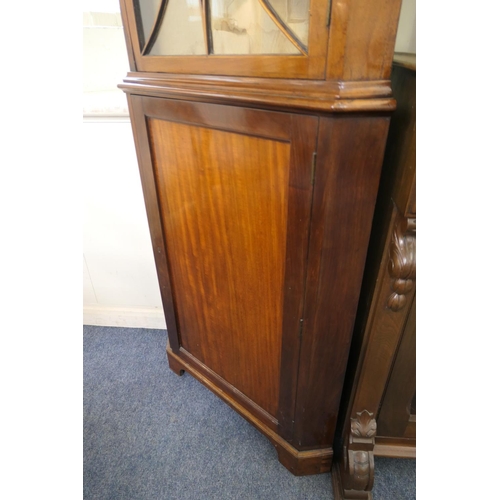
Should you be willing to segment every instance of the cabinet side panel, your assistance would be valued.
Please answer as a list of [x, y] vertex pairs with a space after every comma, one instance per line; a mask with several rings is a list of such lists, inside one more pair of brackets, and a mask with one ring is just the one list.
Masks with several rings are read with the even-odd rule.
[[164, 230], [166, 235], [167, 256], [181, 344], [184, 349], [276, 418], [279, 387], [281, 343], [290, 153], [290, 143], [149, 118], [148, 125]]
[[389, 119], [384, 117], [351, 117], [345, 118], [324, 118], [320, 120], [317, 167], [312, 212], [311, 232], [302, 345], [301, 349], [294, 438], [294, 444], [301, 449], [332, 445], [339, 404], [356, 311], [377, 191]]
[[177, 323], [171, 297], [171, 285], [168, 272], [168, 265], [166, 257], [164, 236], [161, 223], [161, 218], [149, 143], [146, 119], [143, 106], [144, 101], [141, 97], [128, 95], [128, 101], [136, 149], [143, 192], [156, 268], [168, 332], [170, 346], [175, 350], [179, 350]]
[[415, 438], [415, 434], [406, 431], [415, 431], [416, 415], [416, 301], [415, 296], [409, 312], [406, 323], [384, 397], [380, 410], [377, 425], [377, 432], [378, 436], [397, 437], [410, 437]]
[[339, 0], [332, 3], [331, 21], [332, 25], [328, 46], [327, 79], [356, 80], [375, 79], [388, 79], [390, 76], [399, 16], [401, 4], [401, 0]]

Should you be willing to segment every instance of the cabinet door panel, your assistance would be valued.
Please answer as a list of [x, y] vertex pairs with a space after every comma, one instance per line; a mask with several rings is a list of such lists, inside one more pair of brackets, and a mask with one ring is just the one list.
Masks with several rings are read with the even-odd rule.
[[[169, 336], [176, 335], [173, 345], [177, 344], [273, 417], [277, 419], [282, 381], [290, 385], [294, 375], [281, 377], [282, 370], [297, 362], [299, 318], [294, 317], [301, 312], [311, 190], [311, 162], [317, 123], [316, 118], [213, 105], [145, 98], [141, 101], [150, 148], [151, 167], [156, 180], [156, 191], [165, 246], [174, 317], [167, 317]], [[282, 346], [285, 342], [287, 359], [282, 363]]]
[[163, 214], [171, 279], [173, 283], [181, 345], [190, 353], [273, 415], [277, 412], [283, 300], [282, 296], [286, 231], [290, 145], [286, 143], [205, 128], [153, 119], [149, 121], [150, 136], [155, 138], [153, 157], [160, 189], [158, 193]]

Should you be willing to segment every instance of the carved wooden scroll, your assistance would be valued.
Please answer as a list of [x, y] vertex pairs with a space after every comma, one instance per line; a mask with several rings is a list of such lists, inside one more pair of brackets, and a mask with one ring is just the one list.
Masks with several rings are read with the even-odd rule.
[[377, 426], [373, 413], [364, 410], [361, 412], [356, 413], [356, 418], [351, 418], [351, 430], [349, 438], [349, 443], [347, 451], [348, 458], [349, 472], [351, 483], [351, 488], [358, 490], [371, 490], [373, 485], [373, 474], [374, 470], [373, 451]]
[[406, 305], [407, 301], [406, 295], [413, 289], [416, 275], [416, 219], [400, 216], [397, 221], [394, 227], [390, 249], [389, 274], [393, 278], [392, 287], [393, 292], [390, 296], [388, 302], [388, 307], [395, 312], [399, 311]]
[[374, 476], [374, 456], [373, 452], [377, 427], [376, 421], [373, 414], [364, 409], [362, 412], [357, 412], [355, 417], [351, 418], [351, 423], [347, 444], [343, 449], [344, 454], [342, 462], [337, 473], [341, 476], [337, 484], [342, 484], [342, 491], [337, 490], [337, 495], [346, 499], [364, 499], [368, 500], [372, 498], [371, 490], [373, 486]]

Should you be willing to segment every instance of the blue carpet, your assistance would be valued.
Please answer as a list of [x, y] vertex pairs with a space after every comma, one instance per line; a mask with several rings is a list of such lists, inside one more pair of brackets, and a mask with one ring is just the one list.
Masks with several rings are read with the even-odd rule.
[[[333, 500], [330, 474], [302, 477], [295, 477], [279, 463], [276, 451], [269, 441], [234, 411], [188, 374], [179, 377], [169, 370], [165, 353], [166, 332], [162, 330], [84, 326], [84, 457], [84, 500], [216, 500]], [[376, 485], [374, 489], [374, 500], [411, 500], [415, 498], [415, 460], [376, 459]]]

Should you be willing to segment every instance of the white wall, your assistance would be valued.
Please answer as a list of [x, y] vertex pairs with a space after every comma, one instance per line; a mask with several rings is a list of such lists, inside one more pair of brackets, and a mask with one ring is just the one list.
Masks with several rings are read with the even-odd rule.
[[84, 180], [84, 246], [83, 250], [84, 278], [84, 324], [95, 324], [165, 328], [158, 286], [135, 152], [130, 122], [126, 120], [117, 122], [102, 120], [86, 120], [83, 125], [83, 144], [90, 146], [83, 148], [83, 161], [86, 166]]
[[[165, 324], [151, 246], [132, 133], [125, 96], [116, 86], [126, 74], [128, 67], [125, 44], [120, 20], [118, 0], [84, 0], [84, 64], [83, 100], [84, 116], [83, 131], [84, 197], [83, 294], [84, 324], [154, 328], [166, 328]], [[403, 4], [395, 49], [402, 52], [415, 52], [415, 0], [403, 0]]]
[[132, 132], [125, 94], [116, 87], [129, 70], [118, 0], [87, 0], [84, 4], [83, 33], [84, 52], [83, 57], [83, 110], [84, 118], [82, 134], [84, 174], [83, 293], [84, 324], [116, 326], [166, 328], [165, 324], [151, 246]]
[[399, 22], [395, 45], [395, 50], [398, 52], [403, 52], [416, 53], [416, 0], [403, 0], [401, 9]]

